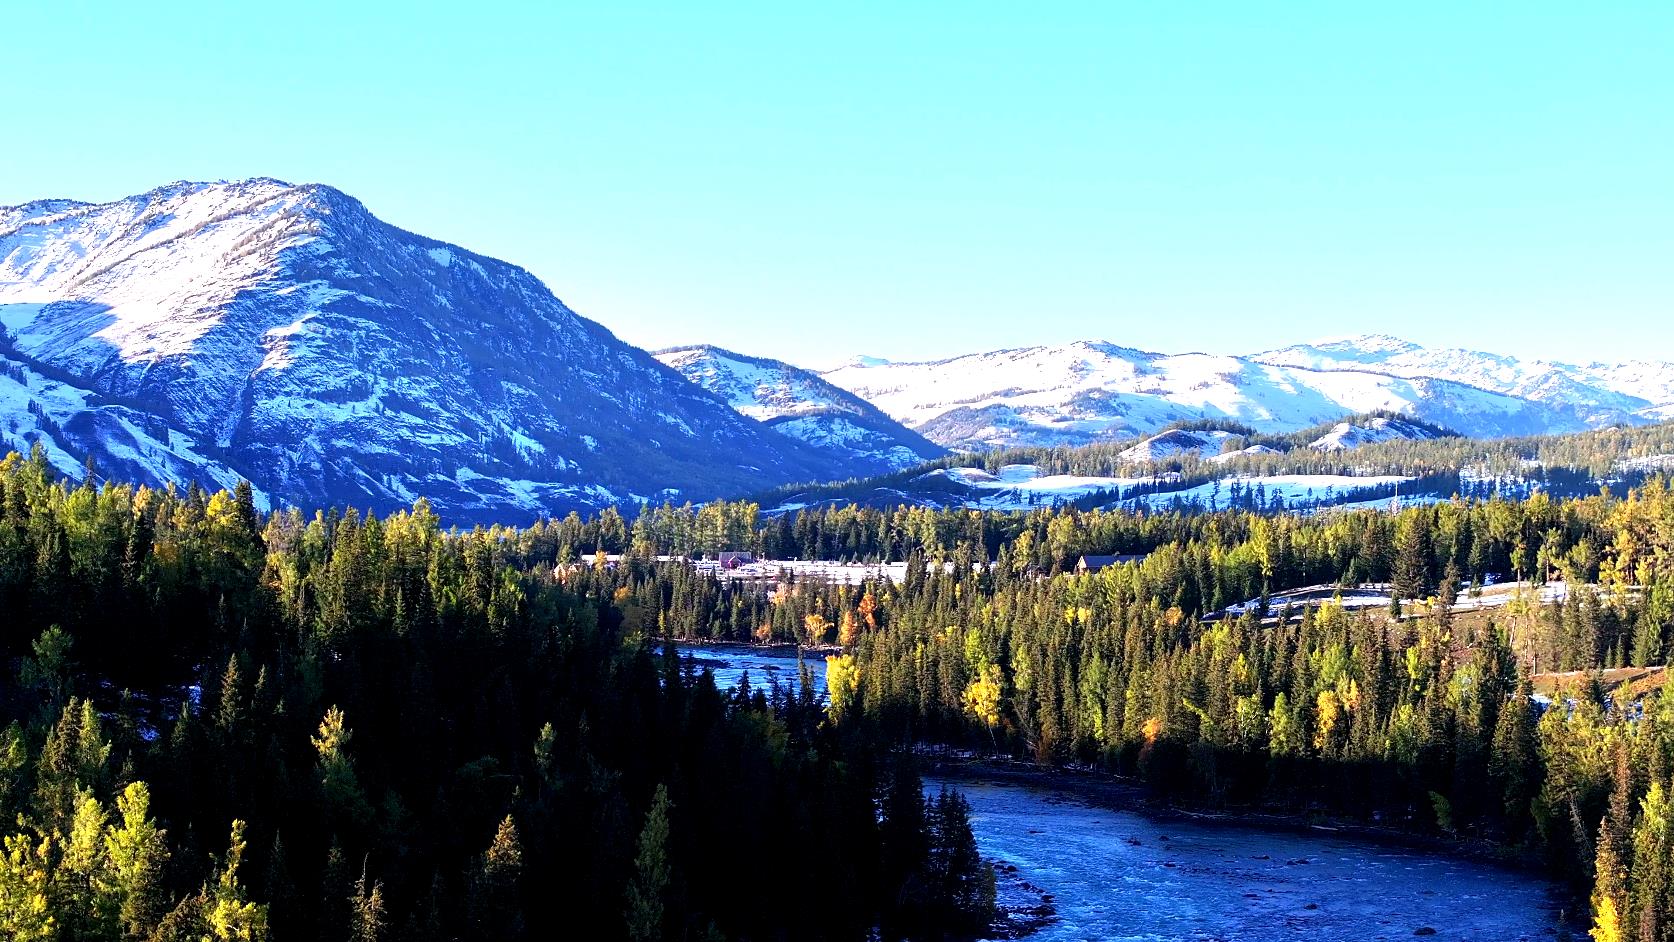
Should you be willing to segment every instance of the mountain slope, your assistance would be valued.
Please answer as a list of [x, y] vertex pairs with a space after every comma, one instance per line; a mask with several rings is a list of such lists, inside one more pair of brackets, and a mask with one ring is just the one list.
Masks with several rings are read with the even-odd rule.
[[1356, 421], [1345, 421], [1338, 423], [1328, 432], [1309, 443], [1308, 447], [1319, 451], [1341, 451], [1352, 450], [1366, 445], [1398, 440], [1421, 441], [1442, 437], [1442, 434], [1424, 425], [1399, 418], [1375, 416], [1368, 419]]
[[1525, 360], [1497, 354], [1454, 348], [1430, 348], [1385, 335], [1365, 335], [1292, 346], [1253, 355], [1258, 362], [1323, 370], [1368, 370], [1406, 377], [1435, 377], [1573, 410], [1594, 427], [1661, 417], [1674, 407], [1674, 362], [1639, 361], [1615, 364], [1596, 363], [1580, 365], [1544, 360]]
[[179, 183], [106, 205], [50, 200], [0, 210], [0, 366], [6, 375], [0, 432], [9, 448], [46, 433], [57, 464], [90, 454], [101, 467], [155, 482], [191, 476], [219, 482], [244, 477], [277, 502], [307, 505], [347, 502], [386, 510], [423, 496], [454, 516], [508, 519], [677, 491], [695, 497], [847, 473], [826, 456], [761, 428], [596, 323], [578, 316], [521, 268], [384, 224], [351, 197], [329, 187], [258, 179], [231, 183]]
[[870, 401], [907, 426], [946, 447], [973, 450], [999, 446], [1076, 444], [1151, 434], [1174, 422], [1206, 419], [1234, 420], [1262, 432], [1287, 432], [1341, 419], [1346, 414], [1382, 411], [1402, 413], [1479, 437], [1573, 431], [1588, 428], [1590, 411], [1559, 403], [1542, 403], [1442, 379], [1392, 376], [1369, 370], [1321, 370], [1206, 354], [1163, 355], [1095, 341], [972, 354], [938, 362], [846, 366], [825, 374], [823, 378]]
[[896, 422], [869, 403], [807, 371], [776, 360], [752, 357], [709, 345], [669, 348], [653, 355], [694, 383], [722, 398], [739, 413], [831, 456], [834, 461], [853, 467], [865, 474], [880, 474], [905, 468], [944, 455], [944, 450]]

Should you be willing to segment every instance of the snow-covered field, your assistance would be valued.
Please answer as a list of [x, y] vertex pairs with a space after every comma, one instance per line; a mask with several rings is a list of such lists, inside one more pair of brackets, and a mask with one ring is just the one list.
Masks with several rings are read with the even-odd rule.
[[[1318, 474], [1286, 474], [1280, 475], [1233, 477], [1179, 491], [1146, 495], [1124, 502], [1124, 506], [1167, 508], [1177, 501], [1211, 510], [1242, 506], [1274, 507], [1280, 505], [1292, 509], [1310, 509], [1322, 506], [1339, 506], [1349, 496], [1366, 489], [1393, 486], [1412, 481], [1411, 477], [1392, 475], [1353, 476]], [[1388, 497], [1364, 501], [1369, 504], [1388, 504]]]
[[[1261, 507], [1305, 510], [1341, 504], [1365, 489], [1391, 487], [1411, 481], [1410, 477], [1391, 475], [1356, 476], [1316, 474], [1298, 474], [1234, 477], [1186, 488], [1168, 476], [1145, 477], [1046, 475], [1035, 465], [1005, 465], [995, 474], [979, 468], [937, 469], [920, 480], [943, 479], [969, 490], [963, 505], [990, 510], [1022, 510], [1068, 503], [1092, 496], [1109, 497], [1114, 504], [1117, 490], [1143, 486], [1157, 489], [1152, 493], [1122, 498], [1116, 505], [1128, 509], [1165, 509], [1181, 504], [1208, 510], [1257, 505]], [[1376, 498], [1365, 503], [1387, 502], [1389, 498]]]

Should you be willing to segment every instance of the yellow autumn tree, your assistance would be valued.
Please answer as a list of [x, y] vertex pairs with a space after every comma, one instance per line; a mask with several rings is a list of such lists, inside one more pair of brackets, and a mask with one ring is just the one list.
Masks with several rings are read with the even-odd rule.
[[982, 663], [963, 693], [963, 703], [966, 711], [985, 725], [992, 734], [1000, 719], [1001, 675], [999, 665], [992, 663]]
[[268, 907], [247, 900], [245, 891], [239, 880], [239, 870], [246, 847], [244, 821], [235, 819], [232, 824], [228, 853], [216, 878], [204, 890], [204, 919], [212, 934], [208, 938], [218, 942], [264, 942], [268, 937]]
[[807, 642], [812, 645], [817, 645], [825, 643], [832, 624], [822, 614], [812, 613], [805, 616], [804, 621]]
[[858, 692], [860, 677], [859, 669], [854, 655], [839, 655], [826, 658], [826, 680], [830, 701], [830, 714], [834, 720], [840, 720], [854, 701]]
[[1314, 739], [1315, 749], [1325, 752], [1331, 748], [1334, 742], [1334, 736], [1342, 711], [1339, 699], [1334, 690], [1323, 690], [1317, 696], [1317, 722]]
[[1588, 933], [1595, 942], [1623, 942], [1624, 938], [1615, 902], [1608, 896], [1603, 896], [1596, 902], [1594, 924]]
[[0, 849], [0, 937], [18, 942], [45, 942], [57, 938], [57, 925], [49, 905], [49, 859], [52, 853], [50, 838], [44, 838], [37, 844], [24, 835], [6, 836]]

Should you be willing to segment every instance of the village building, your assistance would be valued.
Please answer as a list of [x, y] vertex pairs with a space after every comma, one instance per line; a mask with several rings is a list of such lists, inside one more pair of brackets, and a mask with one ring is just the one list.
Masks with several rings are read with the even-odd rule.
[[1096, 572], [1110, 566], [1142, 562], [1149, 554], [1112, 554], [1110, 555], [1084, 555], [1079, 558], [1075, 568], [1078, 573], [1085, 573]]

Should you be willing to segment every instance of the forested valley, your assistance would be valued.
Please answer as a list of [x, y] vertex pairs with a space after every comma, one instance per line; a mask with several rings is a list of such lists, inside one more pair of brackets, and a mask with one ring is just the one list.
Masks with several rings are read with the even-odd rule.
[[[383, 519], [346, 512], [257, 514], [249, 487], [213, 494], [58, 480], [39, 453], [0, 460], [0, 939], [14, 940], [517, 939], [729, 939], [967, 937], [987, 925], [993, 904], [992, 874], [977, 854], [963, 799], [951, 792], [926, 800], [910, 756], [879, 748], [861, 724], [836, 725], [807, 686], [718, 690], [622, 615], [633, 590], [601, 581], [557, 581], [545, 529], [444, 531], [425, 503]], [[840, 900], [809, 917], [809, 899]]]
[[[770, 938], [980, 932], [994, 893], [957, 795], [925, 801], [908, 757], [925, 743], [1122, 774], [1172, 803], [1345, 820], [1484, 846], [1549, 869], [1588, 901], [1596, 939], [1660, 939], [1674, 929], [1674, 706], [1655, 683], [1619, 684], [1610, 669], [1664, 664], [1674, 622], [1674, 491], [1656, 479], [1625, 497], [1452, 500], [1388, 511], [1293, 515], [828, 508], [769, 516], [747, 501], [568, 517], [519, 528], [444, 529], [424, 504], [382, 520], [348, 512], [256, 514], [247, 490], [206, 495], [54, 480], [42, 461], [12, 457], [0, 469], [0, 594], [11, 673], [0, 762], [6, 836], [0, 883], [9, 932], [27, 938], [538, 937], [582, 924], [619, 938]], [[826, 654], [829, 711], [807, 689], [719, 689], [655, 645], [658, 639], [799, 644]], [[701, 572], [681, 558], [732, 549], [774, 558], [907, 560], [903, 579], [747, 581]], [[1285, 589], [1320, 584], [1387, 583], [1396, 602], [1375, 608], [1262, 604]], [[1455, 610], [1497, 579], [1530, 586], [1500, 609]], [[1132, 554], [1138, 561], [1080, 574], [1074, 563], [1089, 554]], [[805, 918], [809, 893], [849, 902]], [[1563, 582], [1561, 602], [1540, 604], [1539, 585]]]
[[[1164, 799], [1225, 808], [1343, 817], [1385, 827], [1496, 846], [1509, 858], [1538, 861], [1591, 900], [1597, 939], [1661, 939], [1674, 928], [1670, 794], [1674, 755], [1674, 705], [1655, 684], [1609, 684], [1605, 669], [1665, 664], [1674, 622], [1674, 492], [1654, 479], [1627, 497], [1452, 501], [1388, 511], [1336, 512], [1315, 517], [1048, 510], [1010, 514], [845, 507], [762, 518], [751, 504], [658, 509], [627, 525], [611, 517], [555, 522], [558, 559], [575, 558], [572, 546], [628, 553], [616, 569], [571, 566], [568, 578], [611, 585], [629, 618], [678, 636], [837, 645], [827, 667], [833, 713], [874, 726], [898, 742], [935, 742], [1060, 764], [1089, 765], [1141, 779]], [[909, 560], [904, 579], [845, 586], [785, 580], [770, 586], [718, 581], [653, 557], [740, 547], [770, 556]], [[1369, 610], [1330, 604], [1291, 612], [1261, 601], [1272, 592], [1318, 584], [1386, 583], [1397, 602]], [[1499, 609], [1455, 612], [1496, 578], [1530, 584]], [[1143, 560], [1091, 574], [1073, 572], [1084, 553], [1124, 553]], [[1539, 585], [1562, 581], [1568, 589], [1555, 604], [1540, 604]], [[1235, 617], [1222, 609], [1248, 599], [1257, 603]]]

